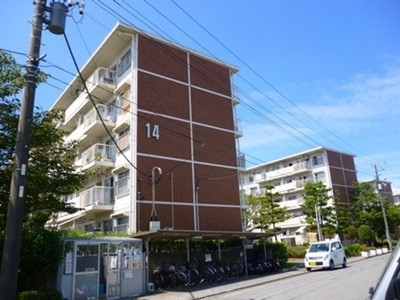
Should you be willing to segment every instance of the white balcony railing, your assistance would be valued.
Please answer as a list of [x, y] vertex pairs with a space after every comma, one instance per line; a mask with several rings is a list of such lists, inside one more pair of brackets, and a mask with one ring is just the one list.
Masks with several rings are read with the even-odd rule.
[[237, 158], [237, 164], [239, 168], [245, 168], [246, 166], [246, 161], [245, 154], [243, 153], [238, 153]]
[[115, 160], [115, 146], [97, 143], [82, 153], [81, 159], [81, 163], [83, 167], [86, 167], [94, 162], [114, 162]]
[[[97, 68], [93, 74], [89, 77], [86, 83], [88, 90], [92, 95], [96, 88], [100, 94], [104, 94], [104, 92], [114, 91], [115, 87], [116, 87], [114, 81], [114, 76], [113, 72], [108, 69], [104, 68]], [[95, 96], [100, 96], [96, 94], [95, 94]]]
[[236, 118], [234, 123], [235, 129], [235, 134], [237, 138], [242, 137], [243, 135], [243, 133], [241, 129], [241, 124], [240, 126], [241, 120], [237, 118]]
[[103, 105], [98, 105], [97, 107], [90, 110], [84, 117], [84, 122], [83, 120], [84, 125], [84, 129], [86, 129], [102, 119], [105, 121], [108, 121], [115, 122], [115, 111], [110, 112], [107, 106]]
[[84, 191], [80, 194], [80, 205], [81, 207], [85, 207], [93, 205], [99, 206], [104, 205], [111, 205], [114, 203], [113, 192], [113, 188], [111, 187], [98, 186], [90, 188]]

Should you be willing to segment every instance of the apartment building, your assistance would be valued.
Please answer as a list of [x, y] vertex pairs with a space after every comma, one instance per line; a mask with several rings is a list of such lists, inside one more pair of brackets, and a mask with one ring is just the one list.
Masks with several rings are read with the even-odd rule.
[[66, 195], [65, 200], [82, 210], [74, 214], [60, 214], [56, 222], [61, 229], [74, 228], [81, 231], [126, 231], [131, 233], [156, 229], [234, 231], [242, 231], [242, 209], [240, 201], [238, 173], [238, 139], [241, 135], [235, 115], [235, 107], [239, 102], [233, 92], [232, 76], [239, 70], [230, 65], [123, 24], [119, 22], [81, 69], [84, 83], [77, 76], [56, 101], [51, 109], [61, 109], [66, 113], [60, 128], [68, 132], [66, 141], [79, 140], [79, 151], [76, 164], [84, 170], [92, 171], [93, 175], [80, 192], [73, 195]]
[[279, 203], [282, 207], [286, 207], [291, 218], [283, 223], [275, 224], [283, 230], [277, 235], [278, 239], [291, 245], [301, 244], [305, 242], [311, 242], [316, 240], [316, 233], [309, 232], [309, 227], [306, 222], [300, 205], [304, 202], [304, 187], [307, 182], [322, 181], [327, 187], [331, 188], [330, 194], [338, 199], [338, 202], [344, 205], [349, 205], [352, 200], [352, 183], [357, 181], [354, 159], [354, 155], [333, 150], [322, 147], [320, 147], [248, 168], [241, 175], [241, 190], [242, 194], [264, 195], [265, 191], [265, 186], [270, 185], [274, 186], [273, 193], [280, 193]]
[[367, 183], [371, 185], [379, 195], [380, 196], [384, 199], [386, 198], [389, 202], [391, 204], [396, 204], [391, 185], [391, 182], [383, 180], [379, 180], [373, 179], [375, 180], [364, 181]]

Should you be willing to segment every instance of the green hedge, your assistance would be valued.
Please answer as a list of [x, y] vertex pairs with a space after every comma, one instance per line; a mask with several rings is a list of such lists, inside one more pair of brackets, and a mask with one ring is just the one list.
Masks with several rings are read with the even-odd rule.
[[[361, 256], [361, 251], [365, 251], [370, 249], [371, 247], [366, 246], [368, 245], [362, 244], [357, 243], [349, 246], [345, 246], [344, 249], [347, 257]], [[289, 259], [290, 258], [303, 259], [309, 246], [296, 246], [294, 247], [288, 247], [287, 249]]]
[[365, 244], [361, 244], [357, 243], [352, 245], [344, 247], [345, 252], [347, 257], [358, 256], [360, 256], [362, 251], [364, 251], [368, 248]]
[[18, 294], [18, 300], [62, 300], [62, 295], [59, 291], [52, 289], [40, 289], [42, 290], [38, 290], [24, 291]]
[[294, 247], [288, 247], [287, 250], [289, 259], [290, 258], [302, 259], [305, 257], [306, 251], [307, 250], [309, 246], [298, 246]]

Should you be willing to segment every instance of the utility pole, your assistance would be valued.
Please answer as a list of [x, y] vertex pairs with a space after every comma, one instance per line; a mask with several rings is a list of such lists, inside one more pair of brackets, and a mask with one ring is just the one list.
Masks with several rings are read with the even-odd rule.
[[[15, 155], [10, 190], [10, 199], [8, 208], [5, 241], [4, 241], [0, 280], [0, 300], [17, 300], [18, 276], [19, 261], [20, 255], [24, 205], [26, 190], [27, 175], [33, 117], [35, 94], [38, 81], [39, 67], [39, 61], [45, 56], [40, 56], [40, 49], [43, 23], [47, 24], [49, 31], [55, 34], [63, 34], [68, 7], [80, 5], [80, 13], [83, 13], [84, 3], [80, 4], [71, 2], [66, 3], [52, 0], [50, 8], [46, 6], [46, 0], [38, 0], [33, 3], [35, 5], [32, 24], [28, 56], [26, 64], [25, 83], [20, 112], [17, 136]], [[46, 19], [46, 13], [50, 14], [50, 19]]]
[[26, 189], [27, 166], [29, 157], [30, 140], [31, 134], [35, 93], [38, 80], [40, 53], [39, 54], [45, 6], [45, 1], [36, 1], [34, 11], [29, 50], [26, 67], [25, 82], [23, 97], [21, 105], [16, 146], [16, 150], [14, 163], [12, 180], [10, 190], [10, 200], [8, 208], [6, 231], [3, 252], [0, 282], [0, 300], [9, 300], [17, 299], [18, 273], [18, 265], [20, 254], [23, 217], [24, 204]]
[[375, 173], [376, 177], [376, 187], [379, 198], [382, 211], [385, 228], [387, 241], [388, 241], [389, 251], [392, 251], [392, 246], [389, 228], [388, 225], [383, 199], [380, 191], [381, 189], [379, 182], [379, 177], [376, 164], [374, 164]]

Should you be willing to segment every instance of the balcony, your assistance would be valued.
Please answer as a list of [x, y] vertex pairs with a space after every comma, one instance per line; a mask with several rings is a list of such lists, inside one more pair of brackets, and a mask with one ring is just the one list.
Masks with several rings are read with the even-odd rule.
[[112, 211], [114, 202], [113, 192], [113, 188], [111, 187], [100, 186], [96, 186], [81, 192], [80, 197], [80, 207], [85, 209], [86, 212], [97, 212]]
[[236, 96], [239, 92], [239, 88], [237, 86], [233, 85], [232, 88], [232, 102], [234, 106], [239, 104], [240, 103], [240, 99]]
[[285, 184], [279, 185], [274, 187], [274, 192], [282, 193], [291, 192], [298, 190], [303, 189], [307, 182], [307, 180], [303, 180], [299, 181], [293, 181]]
[[64, 116], [64, 120], [61, 126], [62, 129], [68, 128], [72, 128], [76, 125], [77, 119], [76, 117], [80, 114], [84, 113], [88, 111], [92, 105], [86, 92], [81, 92], [79, 95], [71, 104], [65, 111]]
[[86, 84], [89, 92], [92, 96], [100, 98], [103, 100], [109, 99], [111, 95], [112, 96], [116, 86], [114, 82], [114, 75], [109, 69], [103, 68], [97, 68], [93, 74], [89, 77]]
[[94, 145], [82, 153], [81, 160], [81, 165], [84, 170], [95, 170], [102, 167], [110, 168], [114, 168], [115, 154], [115, 147], [110, 145], [102, 144], [99, 143]]
[[240, 119], [236, 119], [235, 122], [235, 137], [238, 138], [242, 137], [243, 135], [243, 133], [240, 127], [240, 123], [241, 121]]
[[305, 172], [311, 171], [311, 167], [309, 162], [299, 162], [301, 163], [294, 164], [291, 166], [286, 167], [271, 171], [267, 172], [266, 171], [266, 176], [265, 178], [269, 180], [274, 178], [283, 177], [290, 175], [294, 175], [299, 174]]
[[302, 204], [304, 203], [304, 199], [302, 198], [297, 199], [284, 201], [283, 201], [279, 203], [281, 207], [286, 207], [287, 209], [288, 210], [299, 209]]
[[246, 161], [245, 154], [243, 153], [238, 153], [237, 156], [237, 165], [239, 169], [244, 170], [245, 170], [246, 166]]
[[104, 105], [98, 105], [97, 107], [92, 109], [84, 116], [83, 123], [83, 131], [85, 135], [92, 136], [98, 136], [105, 132], [104, 126], [111, 132], [115, 124], [115, 112], [110, 112], [108, 107]]

